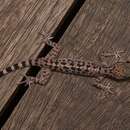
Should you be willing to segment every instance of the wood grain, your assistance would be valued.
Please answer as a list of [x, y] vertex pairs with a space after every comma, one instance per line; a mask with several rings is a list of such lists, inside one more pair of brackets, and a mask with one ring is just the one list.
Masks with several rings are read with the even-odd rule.
[[[5, 0], [7, 1], [2, 0], [1, 2], [0, 0], [0, 69], [4, 68], [15, 63], [31, 58], [36, 58], [39, 53], [44, 46], [44, 43], [42, 42], [42, 38], [38, 33], [44, 31], [48, 33], [52, 33], [57, 27], [64, 16], [72, 4], [74, 0], [67, 0], [69, 1], [63, 0]], [[19, 71], [15, 73], [10, 74], [0, 79], [0, 111], [8, 100], [14, 91], [16, 89], [17, 85], [23, 76], [20, 75], [23, 74], [28, 70], [26, 68], [25, 70]]]
[[[32, 130], [34, 129], [39, 130], [130, 130], [130, 92], [129, 81], [122, 82], [110, 81], [112, 86], [113, 86], [114, 94], [104, 98], [101, 94], [101, 91], [96, 88], [92, 87], [93, 80], [89, 78], [71, 75], [56, 73], [54, 73], [51, 79], [46, 86], [35, 85], [30, 88], [18, 105], [8, 121], [3, 128], [3, 130], [19, 130], [17, 129]], [[65, 33], [59, 44], [60, 44], [64, 47], [61, 57], [67, 57], [80, 58], [78, 59], [97, 61], [97, 55], [103, 51], [112, 51], [112, 47], [116, 49], [124, 49], [128, 52], [125, 56], [129, 56], [130, 43], [129, 45], [130, 39], [130, 4], [128, 0], [87, 0], [76, 17], [73, 22]], [[110, 59], [109, 62], [113, 62]]]

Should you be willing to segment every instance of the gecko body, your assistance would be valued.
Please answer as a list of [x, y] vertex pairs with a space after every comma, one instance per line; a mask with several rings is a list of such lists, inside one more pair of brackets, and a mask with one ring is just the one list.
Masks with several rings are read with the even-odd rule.
[[[118, 62], [110, 66], [105, 65], [101, 64], [96, 64], [98, 63], [87, 61], [83, 61], [78, 59], [66, 58], [58, 59], [58, 57], [60, 50], [61, 50], [59, 45], [58, 45], [54, 42], [51, 41], [52, 37], [48, 37], [45, 39], [45, 43], [53, 48], [45, 58], [40, 58], [29, 60], [23, 61], [15, 64], [4, 69], [0, 71], [0, 77], [1, 77], [19, 69], [22, 69], [26, 67], [37, 66], [43, 68], [42, 70], [42, 74], [38, 77], [34, 77], [26, 76], [25, 74], [26, 80], [21, 82], [20, 84], [23, 83], [25, 83], [29, 85], [33, 83], [37, 83], [43, 85], [45, 85], [51, 75], [51, 72], [54, 71], [69, 74], [79, 75], [88, 77], [101, 78], [99, 79], [105, 78], [109, 78], [117, 80], [121, 80], [128, 79], [130, 78], [130, 61]], [[107, 91], [108, 92], [112, 93], [111, 89], [109, 85], [103, 85], [100, 80], [96, 85], [97, 87]], [[116, 58], [120, 58], [120, 56], [118, 52], [117, 52], [113, 54], [112, 55], [108, 53], [106, 56], [116, 56]]]
[[94, 77], [99, 77], [101, 76], [106, 78], [123, 79], [130, 78], [130, 64], [129, 62], [123, 63], [117, 63], [113, 65], [108, 67], [109, 66], [105, 66], [92, 62], [88, 61], [83, 61], [69, 58], [57, 59], [41, 58], [39, 58], [35, 60], [29, 60], [18, 63], [6, 68], [1, 71], [0, 72], [0, 77], [1, 77], [7, 74], [17, 70], [20, 69], [27, 67], [36, 66], [47, 68], [51, 69], [49, 70], [65, 73], [78, 75]]

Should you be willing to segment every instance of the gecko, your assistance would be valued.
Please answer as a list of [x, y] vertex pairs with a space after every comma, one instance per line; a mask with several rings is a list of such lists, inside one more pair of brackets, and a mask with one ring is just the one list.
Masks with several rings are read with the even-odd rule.
[[[97, 79], [101, 78], [101, 80], [98, 80], [98, 83], [96, 83], [96, 86], [111, 93], [112, 93], [112, 91], [108, 84], [106, 86], [100, 83], [100, 82], [102, 79], [107, 78], [114, 80], [122, 80], [129, 79], [130, 77], [130, 61], [128, 60], [121, 62], [119, 62], [119, 61], [110, 66], [102, 64], [98, 64], [94, 62], [90, 61], [85, 61], [77, 59], [69, 58], [58, 58], [58, 55], [61, 50], [59, 45], [57, 43], [53, 42], [50, 39], [52, 38], [47, 38], [46, 44], [52, 47], [53, 47], [50, 53], [45, 57], [43, 57], [35, 59], [26, 60], [15, 64], [4, 69], [0, 71], [0, 77], [1, 77], [19, 69], [22, 69], [26, 67], [37, 66], [43, 68], [42, 71], [42, 75], [41, 73], [40, 78], [38, 77], [32, 77], [26, 76], [27, 80], [22, 82], [21, 83], [25, 82], [30, 85], [32, 83], [37, 83], [42, 84], [44, 85], [48, 80], [50, 76], [52, 71], [59, 72], [69, 74], [78, 75], [88, 77], [92, 77]], [[119, 58], [120, 57], [119, 53], [116, 53], [115, 56]], [[109, 56], [109, 54], [106, 54], [106, 56]]]

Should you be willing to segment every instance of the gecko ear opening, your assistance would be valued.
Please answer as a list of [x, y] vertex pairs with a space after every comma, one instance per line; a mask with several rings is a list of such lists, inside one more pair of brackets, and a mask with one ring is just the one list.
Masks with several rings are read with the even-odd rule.
[[130, 59], [126, 61], [126, 63], [130, 63]]
[[130, 63], [130, 57], [128, 57], [126, 61], [126, 63]]

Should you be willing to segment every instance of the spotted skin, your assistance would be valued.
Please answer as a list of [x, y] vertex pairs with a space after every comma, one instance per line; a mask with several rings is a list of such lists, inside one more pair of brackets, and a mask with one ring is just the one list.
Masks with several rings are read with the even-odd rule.
[[19, 69], [22, 69], [26, 67], [35, 66], [39, 66], [45, 68], [49, 68], [50, 70], [64, 73], [80, 75], [84, 76], [97, 77], [102, 76], [107, 78], [111, 78], [120, 79], [130, 78], [130, 64], [129, 62], [123, 63], [117, 63], [112, 66], [108, 67], [107, 66], [99, 65], [93, 62], [88, 62], [84, 61], [76, 60], [69, 58], [58, 59], [42, 58], [38, 58], [40, 59], [24, 61], [17, 64], [15, 64], [12, 66], [8, 67], [0, 72], [0, 77], [1, 77], [13, 71], [15, 71]]
[[[65, 59], [67, 58], [59, 59], [42, 58], [38, 58], [40, 59], [24, 61], [20, 63], [16, 64], [15, 64], [12, 66], [8, 67], [0, 72], [0, 77], [17, 70], [20, 69], [22, 69], [26, 67], [34, 66], [38, 66], [43, 68], [43, 71], [45, 68], [45, 70], [44, 74], [39, 77], [41, 78], [35, 77], [37, 78], [29, 78], [27, 82], [30, 86], [30, 82], [31, 83], [45, 84], [48, 80], [50, 76], [51, 72], [55, 71], [58, 72], [69, 74], [73, 74], [77, 75], [93, 77], [98, 78], [98, 77], [111, 78], [118, 79], [118, 80], [122, 79], [126, 79], [130, 78], [130, 63], [117, 63], [114, 65], [110, 67], [108, 67], [101, 65], [95, 64], [97, 63], [83, 61], [71, 59], [72, 58]], [[102, 89], [103, 91], [104, 89], [106, 90], [110, 93], [112, 93], [109, 86], [104, 86], [104, 85], [100, 83], [96, 85], [98, 86], [97, 87]]]
[[[50, 76], [50, 72], [53, 71], [70, 74], [80, 75], [83, 76], [96, 77], [96, 78], [100, 77], [117, 79], [119, 80], [126, 79], [130, 78], [130, 62], [126, 61], [127, 62], [116, 63], [111, 66], [105, 66], [101, 64], [94, 63], [94, 62], [78, 60], [76, 59], [66, 58], [58, 59], [58, 55], [60, 51], [60, 47], [55, 43], [50, 41], [46, 43], [53, 47], [52, 51], [44, 58], [40, 58], [33, 60], [31, 60], [23, 61], [17, 64], [15, 64], [0, 71], [0, 77], [1, 77], [19, 69], [22, 69], [26, 67], [37, 66], [41, 67], [45, 69], [43, 75], [39, 76], [42, 78], [29, 78], [30, 80], [32, 79], [32, 83], [37, 83], [42, 84], [41, 81], [47, 81], [47, 80]], [[98, 84], [98, 88], [99, 87], [111, 90], [110, 89], [110, 87], [104, 87], [102, 84]], [[44, 83], [45, 85], [45, 82]]]

